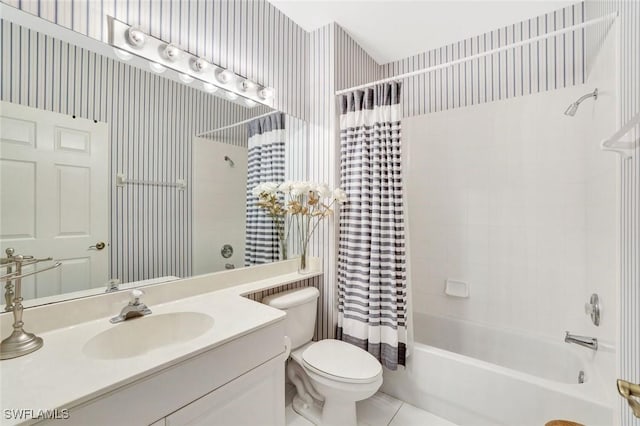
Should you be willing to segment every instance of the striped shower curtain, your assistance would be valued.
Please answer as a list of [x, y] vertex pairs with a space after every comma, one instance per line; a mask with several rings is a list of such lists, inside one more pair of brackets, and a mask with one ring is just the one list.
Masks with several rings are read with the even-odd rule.
[[258, 207], [258, 198], [251, 192], [259, 183], [270, 182], [283, 182], [285, 175], [285, 115], [281, 113], [275, 113], [252, 121], [248, 125], [248, 167], [246, 197], [246, 209], [247, 213], [246, 222], [245, 266], [267, 263], [279, 260], [279, 244], [278, 235], [272, 219], [268, 217], [264, 211]]
[[340, 210], [338, 266], [338, 338], [363, 348], [378, 358], [385, 367], [395, 370], [400, 365], [405, 365], [407, 336], [406, 322], [407, 314], [407, 300], [402, 178], [401, 169], [401, 128], [400, 83], [391, 83], [353, 92], [340, 98], [341, 186], [347, 193], [348, 201]]

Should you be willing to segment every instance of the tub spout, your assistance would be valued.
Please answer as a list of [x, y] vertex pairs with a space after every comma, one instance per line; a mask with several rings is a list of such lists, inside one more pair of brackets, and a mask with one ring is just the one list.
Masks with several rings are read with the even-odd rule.
[[596, 338], [589, 337], [585, 336], [573, 335], [568, 330], [565, 334], [564, 342], [571, 343], [586, 347], [595, 351], [598, 349], [598, 342]]

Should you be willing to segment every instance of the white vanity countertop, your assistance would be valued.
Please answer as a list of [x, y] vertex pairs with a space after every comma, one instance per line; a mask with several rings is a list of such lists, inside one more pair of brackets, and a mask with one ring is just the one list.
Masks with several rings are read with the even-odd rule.
[[[241, 295], [306, 279], [321, 274], [319, 266], [311, 275], [302, 275], [292, 271], [265, 270], [264, 276], [247, 281], [248, 269], [226, 277], [235, 277], [242, 282], [234, 286], [226, 278], [226, 288], [205, 292], [202, 287], [218, 278], [218, 273], [143, 288], [146, 293], [142, 299], [153, 312], [150, 316], [166, 313], [191, 312], [206, 314], [213, 318], [213, 326], [203, 334], [191, 340], [159, 347], [138, 356], [115, 359], [97, 359], [86, 354], [83, 350], [86, 343], [100, 333], [123, 324], [110, 324], [109, 318], [118, 314], [128, 299], [128, 291], [51, 305], [48, 313], [46, 307], [27, 309], [24, 314], [25, 330], [34, 332], [44, 339], [44, 347], [35, 352], [18, 358], [0, 361], [0, 373], [2, 408], [43, 410], [72, 407], [211, 349], [270, 324], [283, 320], [285, 313], [250, 300]], [[106, 303], [110, 311], [109, 315], [69, 324], [59, 323], [59, 327], [41, 330], [35, 324], [45, 318], [47, 314], [60, 316], [60, 309], [89, 310]], [[193, 296], [166, 300], [172, 289], [184, 293], [186, 288], [196, 288], [192, 281], [197, 281], [198, 289]], [[3, 412], [1, 424], [15, 424], [20, 422], [6, 419]], [[6, 322], [10, 318], [3, 313], [2, 321]]]

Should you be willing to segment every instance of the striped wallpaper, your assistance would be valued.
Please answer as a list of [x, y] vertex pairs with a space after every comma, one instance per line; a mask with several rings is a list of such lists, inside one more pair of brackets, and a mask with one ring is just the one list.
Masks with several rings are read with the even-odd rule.
[[[620, 177], [621, 184], [620, 227], [620, 255], [621, 259], [620, 278], [620, 296], [619, 377], [634, 383], [640, 383], [640, 152], [637, 152], [632, 160], [622, 162]], [[619, 79], [620, 83], [619, 122], [621, 126], [640, 111], [640, 1], [608, 0], [586, 0], [585, 5], [586, 19], [592, 19], [619, 10], [618, 26], [620, 34], [619, 51], [620, 58]], [[625, 400], [619, 397], [620, 426], [640, 426], [640, 419], [634, 417]], [[588, 35], [587, 41], [590, 52], [598, 48], [598, 40], [606, 29], [600, 26], [593, 29]], [[637, 138], [640, 134], [640, 127], [630, 136]]]
[[[191, 147], [193, 134], [245, 119], [254, 112], [205, 93], [38, 33], [0, 19], [0, 82], [0, 100], [109, 123], [111, 150], [110, 190], [111, 206], [111, 276], [125, 282], [167, 275], [187, 276], [191, 274]], [[186, 179], [188, 187], [184, 192], [173, 188], [131, 185], [121, 188], [115, 187], [115, 177], [120, 172], [133, 179], [168, 181]], [[228, 140], [240, 145], [246, 143], [231, 134]]]
[[[313, 181], [326, 182], [332, 187], [339, 186], [339, 137], [337, 101], [334, 93], [338, 89], [371, 81], [381, 77], [379, 65], [337, 24], [330, 24], [311, 33], [310, 52], [311, 106], [309, 124], [309, 179]], [[315, 335], [324, 338], [334, 338], [337, 321], [337, 228], [335, 219], [331, 218], [318, 228], [310, 245], [312, 254], [323, 258], [324, 280], [320, 297], [319, 316]], [[333, 217], [339, 217], [337, 211]]]
[[193, 54], [205, 57], [212, 62], [262, 84], [276, 88], [275, 108], [305, 120], [308, 116], [308, 94], [309, 90], [308, 65], [309, 34], [265, 0], [164, 0], [160, 1], [140, 0], [104, 0], [96, 1], [74, 0], [0, 0], [3, 2], [65, 27], [102, 41], [107, 41], [107, 31], [106, 16], [112, 16], [131, 25], [136, 26], [155, 37], [176, 44]]
[[[334, 91], [335, 91], [335, 35], [337, 25], [331, 24], [310, 33], [310, 59], [309, 63], [311, 84], [310, 99], [308, 170], [308, 179], [312, 181], [325, 182], [333, 188], [336, 184], [336, 168], [335, 164], [336, 152], [335, 140], [336, 110]], [[323, 278], [320, 292], [315, 337], [320, 338], [334, 338], [337, 320], [336, 273], [336, 234], [335, 219], [331, 217], [320, 224], [315, 232], [314, 237], [309, 243], [310, 254], [323, 258]]]
[[[584, 83], [585, 56], [584, 35], [583, 31], [576, 31], [545, 40], [440, 70], [403, 80], [403, 109], [405, 117], [500, 100]], [[562, 9], [445, 46], [400, 60], [382, 65], [383, 76], [388, 77], [436, 65], [489, 50], [583, 22], [584, 18], [584, 3], [578, 3]]]
[[[368, 53], [361, 48], [355, 40], [340, 26], [336, 24], [335, 29], [335, 59], [336, 63], [335, 84], [335, 89], [339, 90], [377, 80], [384, 77], [382, 69]], [[337, 137], [339, 138], [339, 129], [337, 129]]]

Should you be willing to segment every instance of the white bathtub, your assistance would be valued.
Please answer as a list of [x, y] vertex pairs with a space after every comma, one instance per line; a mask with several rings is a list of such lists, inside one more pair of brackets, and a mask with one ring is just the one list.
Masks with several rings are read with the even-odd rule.
[[[393, 371], [385, 370], [382, 391], [458, 424], [472, 426], [499, 425], [520, 426], [531, 425], [542, 426], [551, 419], [568, 419], [592, 426], [609, 426], [613, 424], [612, 402], [598, 373], [591, 367], [596, 356], [613, 358], [612, 354], [601, 353], [593, 354], [589, 349], [572, 347], [564, 343], [523, 336], [504, 330], [499, 330], [468, 322], [416, 313], [414, 319], [415, 345], [404, 370]], [[579, 371], [584, 371], [585, 383], [578, 384]]]

